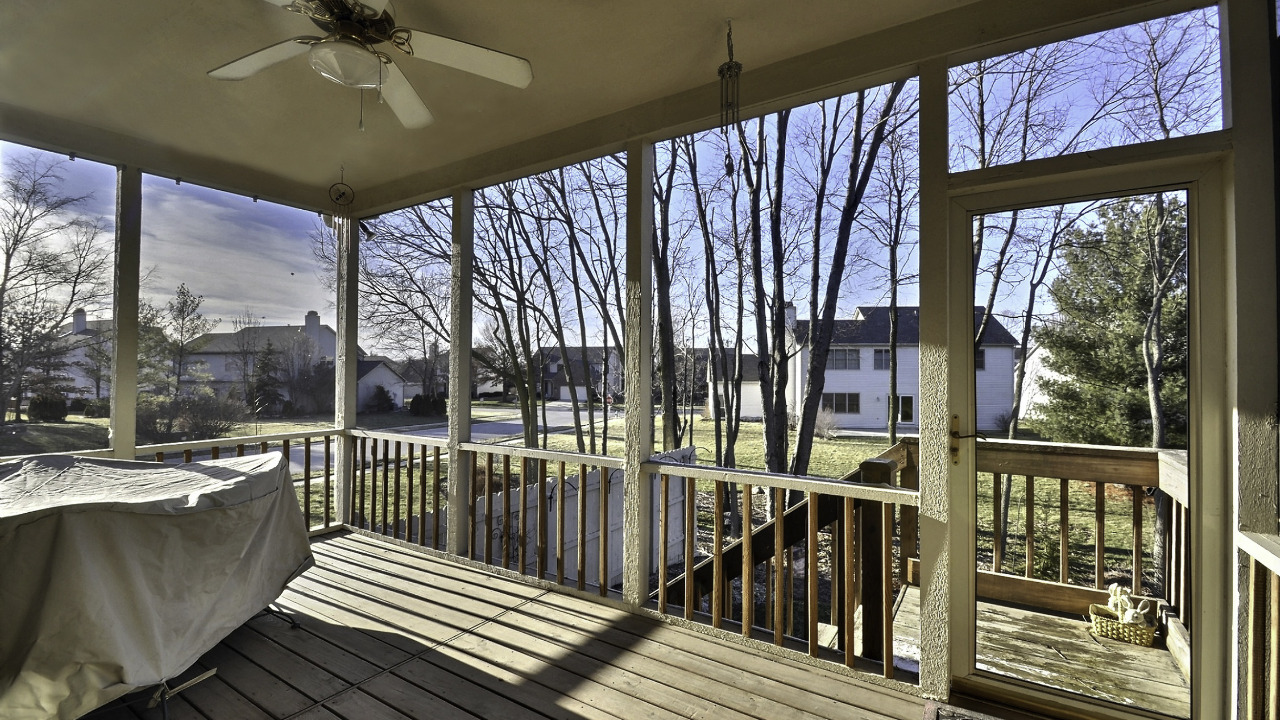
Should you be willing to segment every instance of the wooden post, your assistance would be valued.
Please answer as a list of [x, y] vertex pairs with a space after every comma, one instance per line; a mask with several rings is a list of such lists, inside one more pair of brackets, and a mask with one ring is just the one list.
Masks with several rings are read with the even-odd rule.
[[[634, 141], [627, 144], [626, 339], [625, 367], [626, 389], [626, 450], [624, 470], [623, 601], [634, 606], [642, 605], [648, 599], [653, 507], [650, 477], [640, 466], [652, 456], [653, 440], [652, 372], [653, 368], [652, 337], [652, 251], [654, 150], [651, 142]], [[607, 526], [601, 526], [601, 539], [607, 535]], [[606, 471], [602, 467], [602, 481]]]
[[[885, 647], [886, 633], [882, 631], [887, 622], [891, 624], [892, 604], [885, 599], [891, 591], [886, 582], [891, 564], [891, 543], [886, 543], [892, 532], [892, 515], [889, 508], [885, 508], [883, 503], [861, 500], [858, 524], [861, 559], [861, 592], [863, 640], [863, 658], [885, 662], [885, 673], [891, 673], [892, 646]], [[884, 459], [870, 459], [860, 464], [861, 483], [876, 485], [892, 485], [896, 462]]]
[[[465, 458], [460, 445], [471, 440], [471, 417], [472, 275], [474, 228], [474, 194], [470, 189], [455, 191], [452, 200], [451, 278], [451, 350], [449, 354], [449, 379], [448, 418], [449, 428], [448, 451], [449, 464], [447, 509], [448, 525], [445, 543], [447, 552], [457, 555], [465, 554], [469, 545], [467, 521], [471, 490], [470, 462]], [[439, 513], [435, 523], [439, 525]]]
[[135, 167], [121, 166], [117, 174], [117, 192], [113, 316], [115, 328], [111, 374], [110, 419], [110, 441], [113, 458], [133, 460], [136, 452], [136, 410], [138, 355], [138, 324], [142, 198], [141, 193], [141, 171]]
[[[334, 228], [338, 251], [336, 292], [337, 322], [335, 369], [335, 428], [341, 432], [356, 427], [357, 402], [358, 324], [358, 298], [359, 264], [358, 259], [359, 223], [351, 216], [334, 216]], [[363, 464], [363, 458], [354, 458], [355, 444], [349, 440], [338, 445], [337, 478], [352, 477], [357, 460]], [[348, 517], [351, 500], [347, 491], [349, 484], [340, 481], [336, 505], [338, 517]]]

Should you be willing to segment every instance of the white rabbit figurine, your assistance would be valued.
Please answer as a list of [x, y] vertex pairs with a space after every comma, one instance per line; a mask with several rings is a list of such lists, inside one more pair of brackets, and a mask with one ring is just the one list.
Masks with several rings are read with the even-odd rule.
[[1141, 600], [1136, 607], [1132, 607], [1132, 601], [1126, 597], [1129, 607], [1121, 616], [1123, 623], [1147, 625], [1147, 614], [1151, 608], [1151, 601], [1146, 599]]
[[1120, 585], [1119, 583], [1111, 583], [1108, 588], [1110, 596], [1108, 600], [1108, 608], [1119, 618], [1123, 618], [1125, 613], [1132, 609], [1132, 603], [1129, 597], [1129, 589]]

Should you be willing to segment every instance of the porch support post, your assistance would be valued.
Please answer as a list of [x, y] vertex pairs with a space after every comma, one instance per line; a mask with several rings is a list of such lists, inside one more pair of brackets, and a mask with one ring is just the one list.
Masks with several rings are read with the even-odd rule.
[[454, 192], [452, 200], [451, 293], [448, 412], [448, 451], [449, 455], [447, 551], [455, 555], [467, 555], [469, 548], [468, 511], [471, 485], [470, 464], [459, 444], [471, 441], [471, 425], [472, 327], [473, 323], [472, 294], [474, 247], [474, 190], [462, 189]]
[[[359, 251], [359, 221], [349, 216], [334, 216], [334, 228], [337, 245], [336, 289], [337, 327], [335, 367], [335, 427], [339, 430], [350, 430], [356, 426], [357, 416], [358, 311]], [[344, 436], [338, 446], [336, 474], [338, 481], [335, 513], [344, 522], [350, 519], [350, 482], [356, 467], [355, 444], [351, 438]]]
[[650, 477], [642, 471], [641, 465], [651, 458], [653, 443], [652, 365], [652, 271], [654, 150], [651, 142], [633, 141], [627, 144], [626, 339], [625, 371], [626, 391], [623, 556], [623, 601], [631, 605], [640, 606], [647, 600], [649, 587], [653, 507]]
[[[1205, 388], [1203, 421], [1207, 444], [1225, 446], [1222, 459], [1194, 454], [1202, 445], [1192, 436], [1192, 462], [1200, 466], [1198, 492], [1193, 489], [1192, 564], [1193, 596], [1192, 717], [1229, 717], [1233, 706], [1244, 717], [1242, 673], [1249, 667], [1240, 654], [1253, 630], [1241, 617], [1248, 593], [1248, 562], [1237, 565], [1236, 529], [1276, 535], [1280, 504], [1277, 476], [1278, 455], [1276, 422], [1280, 400], [1277, 366], [1277, 226], [1273, 64], [1271, 52], [1275, 27], [1265, 2], [1230, 0], [1220, 4], [1224, 74], [1224, 126], [1231, 127], [1236, 148], [1226, 171], [1226, 240], [1224, 289], [1225, 315], [1205, 317], [1202, 326], [1221, 325], [1225, 330], [1226, 357], [1206, 357], [1203, 382], [1214, 380], [1212, 361], [1226, 359], [1225, 407], [1207, 407], [1215, 388]], [[1237, 627], [1227, 626], [1223, 621], [1235, 608]], [[1208, 337], [1202, 346], [1211, 346], [1219, 337]]]
[[972, 628], [974, 609], [971, 568], [966, 566], [965, 548], [972, 542], [973, 529], [963, 509], [972, 502], [972, 473], [964, 477], [973, 460], [956, 465], [952, 462], [949, 439], [952, 413], [964, 414], [964, 398], [955, 394], [956, 387], [964, 384], [965, 367], [959, 356], [972, 353], [972, 329], [957, 333], [956, 314], [972, 316], [971, 279], [964, 276], [966, 269], [954, 267], [954, 260], [971, 252], [969, 234], [951, 237], [947, 189], [948, 155], [947, 64], [939, 59], [920, 65], [920, 378], [920, 442], [919, 451], [921, 594], [921, 690], [926, 697], [943, 700], [949, 696], [951, 676], [968, 674], [973, 663]]
[[142, 197], [141, 192], [141, 170], [135, 167], [120, 166], [117, 176], [117, 192], [113, 316], [115, 328], [110, 399], [110, 445], [114, 458], [133, 460], [136, 452], [136, 412], [138, 357], [138, 319]]

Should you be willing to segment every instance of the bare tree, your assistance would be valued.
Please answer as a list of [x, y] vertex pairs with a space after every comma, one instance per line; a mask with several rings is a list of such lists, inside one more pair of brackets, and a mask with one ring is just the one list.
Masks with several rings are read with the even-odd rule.
[[[81, 209], [88, 196], [69, 195], [62, 191], [64, 161], [34, 151], [12, 155], [0, 180], [0, 375], [5, 397], [21, 396], [24, 374], [41, 355], [51, 351], [45, 340], [70, 318], [75, 308], [96, 305], [110, 296], [106, 278], [111, 253], [101, 240], [102, 228], [101, 220], [83, 215]], [[5, 334], [19, 325], [27, 329], [15, 337]], [[21, 308], [22, 320], [8, 318], [15, 308]], [[44, 346], [45, 351], [23, 345], [28, 341]]]

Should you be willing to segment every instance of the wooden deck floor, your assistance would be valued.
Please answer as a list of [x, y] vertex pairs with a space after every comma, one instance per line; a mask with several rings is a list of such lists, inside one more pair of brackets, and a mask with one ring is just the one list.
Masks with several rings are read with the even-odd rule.
[[[1094, 637], [1088, 630], [1087, 619], [1066, 617], [984, 602], [978, 602], [977, 664], [980, 670], [1128, 707], [1137, 707], [1177, 718], [1190, 718], [1190, 689], [1171, 655], [1163, 648], [1146, 648], [1115, 640]], [[903, 597], [895, 624], [895, 654], [918, 661], [919, 589], [911, 586]]]
[[[221, 719], [377, 720], [386, 719], [655, 718], [920, 718], [921, 701], [882, 690], [870, 690], [845, 676], [790, 660], [760, 655], [734, 643], [560, 593], [549, 592], [357, 534], [343, 532], [313, 541], [317, 565], [289, 586], [279, 603], [303, 625], [294, 630], [282, 619], [261, 615], [240, 628], [198, 662], [184, 677], [215, 667], [218, 673], [169, 701], [173, 720]], [[137, 696], [94, 713], [95, 718], [121, 720], [160, 718], [159, 709], [143, 710]]]

